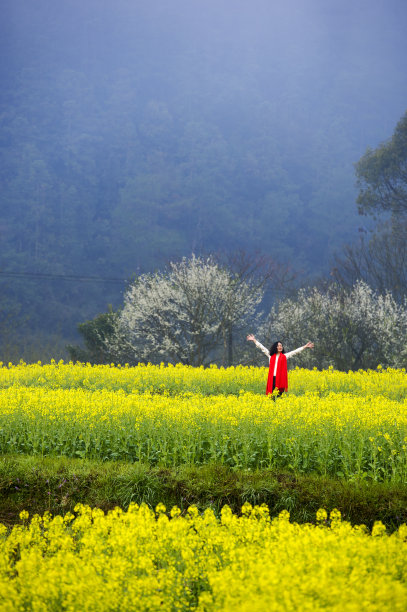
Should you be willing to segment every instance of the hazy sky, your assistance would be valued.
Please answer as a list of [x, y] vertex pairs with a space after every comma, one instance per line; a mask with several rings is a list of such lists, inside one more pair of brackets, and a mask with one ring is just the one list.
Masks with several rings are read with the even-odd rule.
[[[287, 240], [298, 244], [304, 219], [298, 220], [298, 210], [307, 211], [309, 241], [307, 258], [328, 261], [331, 238], [348, 239], [350, 228], [357, 229], [355, 176], [353, 165], [369, 146], [374, 147], [390, 136], [407, 106], [407, 2], [403, 0], [83, 0], [2, 0], [2, 18], [0, 26], [1, 78], [0, 107], [2, 132], [13, 136], [2, 141], [5, 161], [12, 146], [15, 163], [24, 158], [24, 145], [34, 146], [56, 185], [68, 179], [57, 174], [67, 159], [57, 160], [55, 153], [74, 141], [78, 155], [75, 164], [92, 173], [91, 184], [84, 197], [94, 189], [92, 207], [130, 206], [134, 190], [128, 178], [141, 170], [137, 160], [123, 177], [116, 168], [132, 147], [131, 134], [136, 132], [143, 163], [153, 151], [151, 167], [143, 170], [154, 174], [160, 150], [173, 174], [180, 169], [179, 184], [166, 184], [161, 190], [173, 192], [182, 201], [187, 198], [198, 211], [212, 198], [236, 207], [235, 215], [244, 214], [252, 228], [263, 212], [278, 207], [279, 232], [290, 223], [298, 224]], [[203, 237], [212, 244], [221, 239], [228, 218], [219, 210], [219, 228], [214, 217], [202, 221]], [[172, 235], [176, 257], [199, 242], [197, 237], [186, 245]], [[249, 232], [242, 231], [226, 238], [235, 246], [248, 239]], [[189, 164], [194, 174], [193, 186], [188, 188], [184, 167]], [[144, 201], [155, 202], [156, 175]], [[11, 166], [6, 177], [11, 192], [10, 177], [19, 170]], [[184, 186], [195, 193], [180, 193]], [[48, 206], [54, 205], [51, 188]], [[286, 220], [281, 211], [286, 208], [289, 214]], [[129, 253], [130, 263], [136, 255]]]

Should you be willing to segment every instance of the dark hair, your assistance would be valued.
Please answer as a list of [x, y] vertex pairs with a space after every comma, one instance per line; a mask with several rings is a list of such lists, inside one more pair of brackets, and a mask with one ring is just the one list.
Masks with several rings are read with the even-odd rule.
[[[281, 341], [276, 341], [271, 347], [269, 353], [270, 351], [270, 356], [272, 356], [276, 354], [277, 352], [277, 346], [280, 342], [282, 345]], [[285, 350], [283, 345], [283, 348], [282, 353], [285, 353]]]

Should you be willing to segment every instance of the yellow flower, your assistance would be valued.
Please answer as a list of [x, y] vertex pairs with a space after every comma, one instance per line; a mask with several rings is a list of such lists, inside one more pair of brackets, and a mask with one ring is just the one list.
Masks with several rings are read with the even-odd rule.
[[326, 521], [328, 517], [327, 513], [325, 509], [320, 509], [317, 511], [316, 518], [317, 522], [319, 523], [324, 522]]

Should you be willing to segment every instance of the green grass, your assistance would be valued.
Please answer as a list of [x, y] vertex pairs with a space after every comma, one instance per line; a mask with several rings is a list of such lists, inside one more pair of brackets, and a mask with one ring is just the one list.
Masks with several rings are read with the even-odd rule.
[[375, 520], [380, 520], [392, 531], [403, 523], [407, 523], [407, 484], [377, 483], [328, 478], [315, 475], [298, 475], [270, 470], [246, 471], [237, 471], [218, 464], [210, 464], [202, 466], [183, 466], [171, 469], [162, 469], [139, 463], [105, 462], [64, 458], [3, 455], [0, 459], [0, 522], [10, 526], [19, 520], [19, 513], [24, 509], [28, 510], [31, 516], [36, 513], [41, 514], [48, 510], [53, 514], [63, 514], [74, 509], [78, 502], [101, 508], [106, 511], [116, 506], [126, 509], [131, 502], [146, 503], [153, 508], [161, 501], [169, 509], [175, 504], [185, 511], [189, 505], [195, 504], [201, 509], [212, 507], [217, 513], [224, 504], [229, 504], [233, 511], [238, 512], [245, 501], [255, 504], [267, 503], [273, 516], [285, 509], [289, 510], [295, 522], [315, 522], [315, 512], [322, 507], [329, 511], [336, 507], [340, 510], [344, 519], [356, 524], [365, 524], [371, 528]]

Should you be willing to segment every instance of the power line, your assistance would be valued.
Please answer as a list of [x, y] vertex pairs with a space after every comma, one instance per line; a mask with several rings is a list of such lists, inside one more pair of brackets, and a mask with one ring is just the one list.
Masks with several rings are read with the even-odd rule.
[[[63, 274], [55, 274], [35, 272], [14, 272], [0, 271], [0, 278], [27, 278], [33, 280], [41, 279], [46, 280], [59, 280], [79, 282], [115, 283], [126, 283], [131, 282], [131, 278], [106, 277], [94, 276], [69, 275]], [[267, 289], [273, 294], [287, 295], [291, 291], [281, 288], [271, 288]]]
[[60, 280], [80, 282], [120, 283], [129, 282], [129, 279], [110, 277], [88, 276], [74, 275], [41, 273], [31, 272], [10, 272], [0, 271], [0, 277], [9, 278], [26, 278], [31, 279]]

